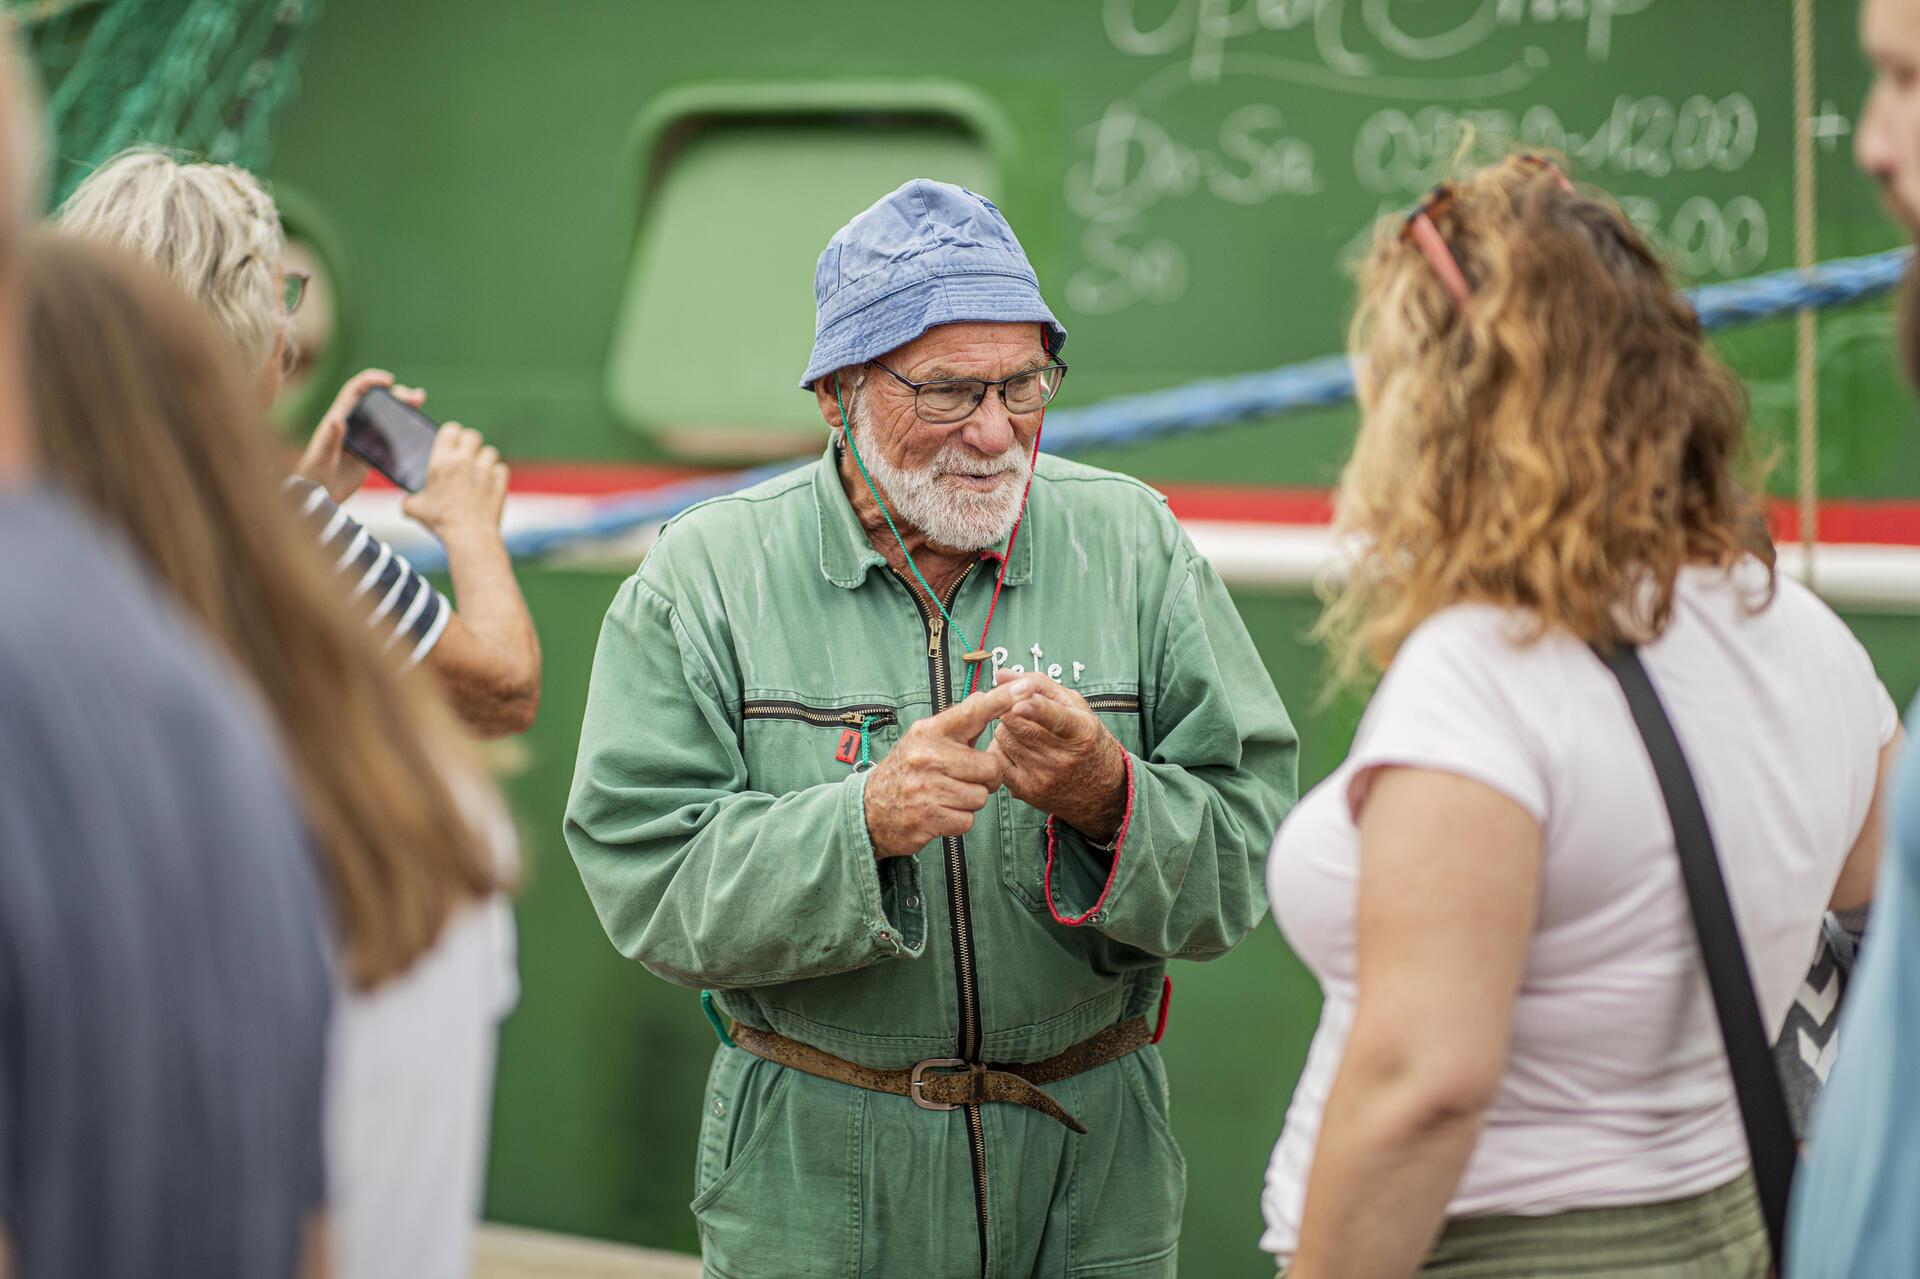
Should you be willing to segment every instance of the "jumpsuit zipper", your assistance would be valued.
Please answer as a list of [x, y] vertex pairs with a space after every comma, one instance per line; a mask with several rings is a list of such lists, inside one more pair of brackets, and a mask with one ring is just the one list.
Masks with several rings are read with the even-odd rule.
[[[949, 896], [951, 933], [955, 959], [959, 1020], [959, 1034], [956, 1055], [970, 1063], [978, 1063], [982, 1039], [978, 1009], [978, 987], [964, 846], [960, 836], [942, 838]], [[910, 592], [928, 633], [928, 658], [934, 715], [953, 704], [945, 619], [938, 609], [930, 610], [907, 577], [889, 568]], [[979, 1104], [963, 1106], [972, 1161], [981, 1270], [985, 1275], [988, 1255], [988, 1200], [984, 1127]], [[948, 609], [973, 570], [971, 563], [956, 581], [940, 605]]]

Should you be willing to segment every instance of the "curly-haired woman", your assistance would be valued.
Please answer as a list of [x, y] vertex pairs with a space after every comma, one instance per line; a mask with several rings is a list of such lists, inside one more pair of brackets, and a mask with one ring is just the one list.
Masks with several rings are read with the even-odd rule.
[[1382, 223], [1363, 266], [1353, 336], [1364, 421], [1340, 490], [1337, 518], [1354, 560], [1323, 625], [1344, 676], [1383, 675], [1347, 760], [1288, 817], [1268, 863], [1277, 921], [1324, 987], [1325, 1010], [1266, 1180], [1264, 1245], [1295, 1279], [1395, 1276], [1764, 1276], [1770, 1263], [1741, 1124], [1660, 788], [1619, 686], [1589, 645], [1637, 644], [1686, 749], [1719, 849], [1765, 1019], [1778, 1031], [1827, 908], [1860, 905], [1873, 889], [1880, 766], [1898, 733], [1896, 714], [1861, 645], [1809, 590], [1776, 576], [1756, 512], [1733, 475], [1746, 432], [1743, 394], [1642, 237], [1610, 202], [1576, 191], [1550, 163], [1518, 156], [1440, 188], [1410, 218]]

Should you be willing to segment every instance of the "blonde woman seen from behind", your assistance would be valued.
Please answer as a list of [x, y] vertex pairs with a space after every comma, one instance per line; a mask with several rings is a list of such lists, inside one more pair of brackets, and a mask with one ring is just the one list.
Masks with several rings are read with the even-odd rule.
[[[366, 478], [367, 468], [343, 448], [347, 414], [367, 390], [382, 385], [415, 406], [425, 398], [420, 390], [395, 386], [392, 374], [372, 368], [352, 377], [336, 396], [287, 484], [291, 501], [307, 516], [316, 536], [337, 561], [347, 590], [367, 609], [384, 642], [434, 673], [463, 720], [487, 737], [530, 728], [539, 701], [541, 662], [537, 636], [499, 529], [509, 473], [497, 454], [475, 431], [447, 422], [435, 442], [424, 488], [406, 499], [402, 509], [441, 540], [460, 607], [458, 611], [399, 555], [338, 508]], [[257, 179], [238, 167], [183, 161], [155, 148], [135, 148], [107, 160], [73, 191], [57, 215], [63, 229], [122, 247], [158, 266], [211, 316], [245, 360], [255, 404], [263, 414], [278, 393], [287, 350], [289, 317], [302, 292], [284, 263], [285, 237], [274, 201]]]
[[511, 924], [501, 891], [514, 854], [499, 797], [471, 762], [462, 731], [428, 686], [404, 672], [341, 603], [332, 569], [280, 496], [269, 437], [257, 426], [246, 392], [244, 367], [194, 307], [148, 268], [113, 249], [57, 233], [42, 233], [29, 245], [24, 268], [28, 369], [41, 455], [48, 475], [128, 543], [146, 570], [223, 651], [236, 679], [251, 687], [277, 731], [332, 898], [340, 987], [329, 1045], [326, 1119], [331, 1253], [341, 1273], [359, 1279], [461, 1276], [480, 1191], [497, 1024], [515, 997]]
[[1353, 337], [1364, 420], [1337, 499], [1340, 527], [1360, 550], [1324, 627], [1346, 674], [1383, 673], [1347, 759], [1284, 823], [1267, 864], [1275, 919], [1323, 985], [1324, 1012], [1266, 1179], [1264, 1245], [1293, 1279], [1514, 1276], [1762, 1277], [1770, 1265], [1741, 1126], [1662, 797], [1619, 686], [1588, 645], [1636, 642], [1685, 747], [1718, 845], [1769, 1033], [1779, 1031], [1826, 908], [1861, 905], [1872, 893], [1880, 769], [1898, 734], [1896, 714], [1863, 649], [1831, 611], [1797, 583], [1779, 578], [1733, 468], [1745, 441], [1743, 394], [1637, 232], [1608, 201], [1577, 193], [1550, 164], [1516, 157], [1437, 191], [1412, 218], [1384, 221], [1363, 264]]

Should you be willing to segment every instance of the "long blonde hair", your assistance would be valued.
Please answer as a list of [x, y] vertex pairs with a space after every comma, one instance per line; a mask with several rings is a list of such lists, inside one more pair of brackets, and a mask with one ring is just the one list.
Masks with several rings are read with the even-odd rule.
[[1655, 253], [1613, 203], [1566, 188], [1552, 169], [1518, 156], [1455, 181], [1432, 217], [1473, 291], [1463, 313], [1397, 216], [1381, 220], [1359, 274], [1359, 303], [1348, 343], [1359, 373], [1363, 422], [1337, 496], [1335, 531], [1353, 557], [1321, 624], [1340, 675], [1351, 680], [1385, 667], [1420, 622], [1454, 602], [1477, 601], [1525, 609], [1537, 620], [1534, 637], [1553, 627], [1600, 644], [1652, 638], [1670, 621], [1676, 575], [1689, 562], [1729, 567], [1754, 553], [1772, 570], [1772, 551], [1755, 508], [1733, 473], [1745, 441], [1745, 397], [1738, 380], [1709, 349], [1692, 306], [1672, 285]]
[[72, 192], [55, 217], [64, 230], [116, 244], [157, 266], [207, 311], [238, 346], [254, 370], [264, 365], [287, 334], [280, 273], [285, 241], [277, 206], [257, 178], [236, 166], [180, 160], [158, 148], [136, 146], [107, 159]]
[[109, 247], [43, 231], [30, 240], [23, 258], [29, 379], [41, 455], [51, 476], [119, 533], [260, 694], [279, 734], [329, 879], [350, 980], [365, 988], [404, 971], [434, 943], [455, 905], [501, 886], [488, 841], [456, 802], [448, 778], [456, 774], [483, 803], [491, 798], [477, 771], [469, 770], [461, 732], [429, 686], [401, 675], [377, 647], [360, 613], [285, 497], [268, 432], [249, 416], [244, 370], [202, 313], [147, 266]]

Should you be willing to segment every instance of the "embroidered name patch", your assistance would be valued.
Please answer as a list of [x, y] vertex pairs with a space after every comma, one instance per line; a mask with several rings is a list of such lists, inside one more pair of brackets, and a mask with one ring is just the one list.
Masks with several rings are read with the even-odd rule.
[[[1057, 683], [1066, 683], [1070, 679], [1072, 683], [1079, 684], [1087, 669], [1084, 663], [1077, 661], [1064, 664], [1058, 662], [1046, 663], [1044, 651], [1039, 644], [1034, 644], [1027, 651], [1032, 657], [1031, 669], [1034, 673], [1046, 675]], [[995, 647], [991, 653], [994, 675], [998, 675], [1003, 669], [1015, 674], [1025, 674], [1029, 668], [1024, 664], [1009, 664], [1010, 651], [1005, 647]]]

